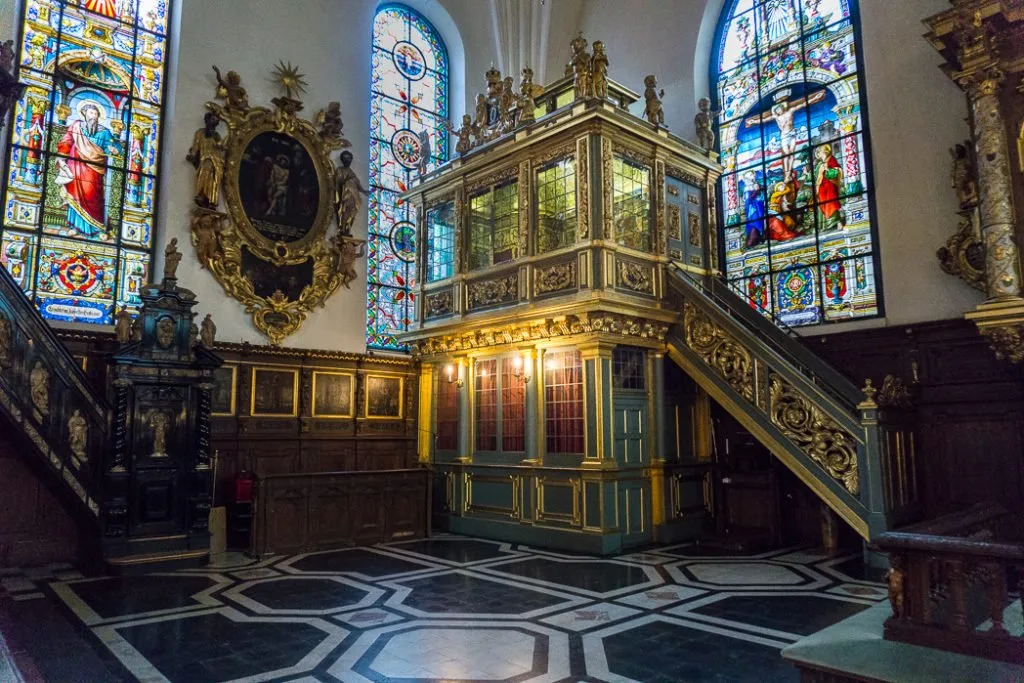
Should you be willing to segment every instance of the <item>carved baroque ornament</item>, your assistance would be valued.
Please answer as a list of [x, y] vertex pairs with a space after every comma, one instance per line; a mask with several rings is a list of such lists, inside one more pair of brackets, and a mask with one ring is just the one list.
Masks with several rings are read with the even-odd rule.
[[747, 400], [753, 402], [755, 396], [754, 363], [750, 353], [746, 348], [729, 337], [725, 330], [691, 303], [684, 304], [684, 333], [687, 346], [696, 353], [710, 366], [725, 379], [727, 383]]
[[[188, 158], [197, 168], [195, 202], [191, 223], [192, 238], [201, 266], [209, 270], [228, 294], [242, 303], [258, 329], [276, 346], [297, 330], [310, 312], [321, 305], [342, 285], [347, 286], [356, 276], [353, 263], [364, 255], [365, 241], [352, 238], [349, 230], [361, 204], [359, 194], [366, 192], [350, 167], [352, 154], [344, 150], [339, 168], [329, 155], [351, 144], [343, 138], [340, 106], [335, 101], [317, 115], [316, 124], [298, 116], [304, 105], [297, 97], [306, 88], [303, 78], [293, 66], [281, 64], [273, 74], [284, 95], [272, 99], [272, 108], [251, 105], [238, 73], [215, 70], [218, 84], [216, 101], [206, 102], [205, 127], [197, 131]], [[335, 220], [340, 227], [333, 237], [326, 236]], [[228, 131], [222, 139], [218, 127], [225, 123]], [[219, 208], [222, 194], [225, 212]]]

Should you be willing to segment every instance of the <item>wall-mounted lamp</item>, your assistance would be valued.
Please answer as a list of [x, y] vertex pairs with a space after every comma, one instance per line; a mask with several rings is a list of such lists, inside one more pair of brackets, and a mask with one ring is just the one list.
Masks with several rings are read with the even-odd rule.
[[449, 363], [446, 367], [446, 376], [448, 384], [454, 384], [460, 388], [464, 385], [464, 381], [459, 376], [455, 365]]
[[531, 376], [525, 372], [523, 356], [516, 355], [512, 361], [513, 367], [513, 371], [512, 373], [514, 377], [522, 381], [524, 384], [529, 383]]

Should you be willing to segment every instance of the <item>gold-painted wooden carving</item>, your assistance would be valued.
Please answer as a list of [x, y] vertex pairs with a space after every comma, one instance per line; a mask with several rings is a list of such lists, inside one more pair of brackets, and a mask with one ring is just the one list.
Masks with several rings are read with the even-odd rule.
[[654, 291], [652, 273], [650, 267], [640, 264], [621, 260], [617, 262], [618, 285], [639, 293], [653, 295]]
[[835, 421], [797, 392], [793, 386], [777, 375], [773, 375], [769, 382], [769, 394], [770, 398], [769, 413], [772, 423], [806, 455], [818, 464], [834, 479], [840, 482], [847, 491], [854, 495], [859, 495], [859, 481], [856, 440]]
[[493, 305], [507, 302], [516, 298], [518, 293], [518, 274], [512, 274], [505, 277], [471, 283], [468, 288], [469, 309]]
[[450, 288], [446, 290], [426, 295], [424, 298], [425, 302], [425, 317], [428, 318], [438, 317], [451, 314], [453, 311], [453, 297]]
[[[285, 95], [272, 99], [273, 108], [251, 106], [239, 75], [230, 71], [224, 78], [217, 69], [217, 101], [207, 102], [206, 126], [197, 132], [189, 158], [197, 167], [196, 207], [191, 218], [192, 240], [202, 267], [207, 268], [229, 295], [241, 302], [257, 327], [275, 346], [297, 330], [310, 312], [321, 305], [342, 285], [346, 286], [357, 276], [353, 263], [364, 255], [365, 241], [352, 238], [346, 229], [329, 238], [327, 234], [339, 213], [343, 225], [350, 226], [358, 207], [362, 185], [338, 170], [329, 155], [350, 144], [342, 137], [340, 108], [334, 103], [316, 117], [318, 124], [297, 116], [304, 104], [296, 98], [306, 87], [296, 67], [280, 64], [273, 75]], [[220, 210], [216, 183], [221, 183], [225, 212]], [[222, 121], [228, 128], [223, 140], [216, 129]], [[352, 174], [346, 162], [340, 170]]]
[[590, 175], [588, 150], [589, 142], [589, 137], [582, 137], [577, 140], [576, 162], [577, 198], [578, 240], [587, 240], [590, 235], [590, 186], [589, 181]]
[[753, 402], [755, 394], [754, 361], [749, 351], [742, 345], [730, 337], [724, 329], [691, 303], [687, 302], [684, 305], [684, 338], [688, 347], [696, 353], [726, 381], [729, 385], [746, 399]]
[[536, 268], [534, 279], [534, 292], [536, 296], [575, 288], [577, 283], [576, 275], [577, 271], [577, 265], [576, 260], [564, 262], [545, 267]]

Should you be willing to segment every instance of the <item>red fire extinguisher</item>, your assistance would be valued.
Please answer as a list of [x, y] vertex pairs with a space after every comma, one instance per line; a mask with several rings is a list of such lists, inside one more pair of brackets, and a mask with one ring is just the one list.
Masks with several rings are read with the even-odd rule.
[[254, 475], [248, 471], [242, 470], [235, 475], [233, 491], [235, 503], [251, 503], [253, 499], [254, 479]]

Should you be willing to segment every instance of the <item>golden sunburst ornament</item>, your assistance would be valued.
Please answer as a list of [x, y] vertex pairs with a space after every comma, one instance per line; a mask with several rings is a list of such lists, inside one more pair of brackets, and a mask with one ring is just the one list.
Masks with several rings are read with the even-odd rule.
[[292, 65], [281, 60], [274, 70], [271, 80], [284, 90], [287, 98], [292, 99], [305, 92], [308, 84], [305, 80], [305, 75], [299, 72], [298, 67]]

